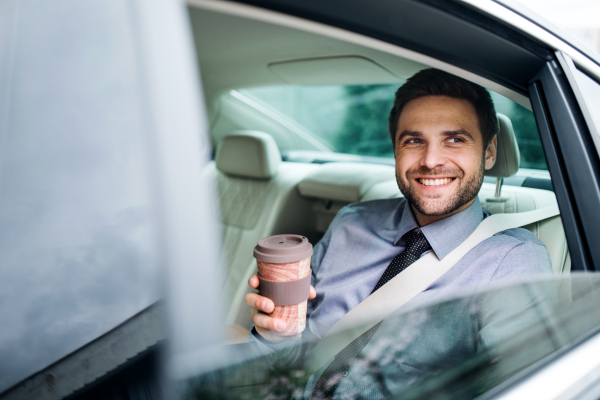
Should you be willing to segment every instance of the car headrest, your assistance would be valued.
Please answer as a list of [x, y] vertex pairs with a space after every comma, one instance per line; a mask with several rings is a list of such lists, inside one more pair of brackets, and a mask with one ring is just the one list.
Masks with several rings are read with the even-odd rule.
[[217, 147], [217, 151], [215, 159], [217, 169], [227, 174], [245, 177], [264, 179], [269, 179], [277, 174], [281, 160], [281, 155], [275, 140], [267, 133], [256, 131], [236, 131], [223, 138]]
[[520, 154], [513, 128], [511, 121], [507, 116], [498, 113], [497, 116], [499, 121], [500, 129], [497, 141], [498, 145], [497, 150], [497, 156], [495, 165], [489, 170], [485, 170], [485, 175], [500, 178], [504, 178], [512, 176], [518, 171], [520, 164]]

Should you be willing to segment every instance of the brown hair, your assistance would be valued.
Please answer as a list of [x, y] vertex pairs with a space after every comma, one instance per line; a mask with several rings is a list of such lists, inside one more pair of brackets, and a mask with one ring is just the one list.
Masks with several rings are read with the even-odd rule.
[[395, 95], [395, 101], [389, 116], [389, 130], [394, 149], [397, 127], [400, 115], [405, 105], [412, 100], [427, 96], [445, 96], [453, 98], [466, 100], [472, 103], [478, 117], [479, 127], [483, 137], [484, 151], [499, 131], [499, 124], [493, 102], [488, 91], [481, 86], [443, 71], [431, 68], [420, 71], [407, 80], [407, 82], [398, 89]]

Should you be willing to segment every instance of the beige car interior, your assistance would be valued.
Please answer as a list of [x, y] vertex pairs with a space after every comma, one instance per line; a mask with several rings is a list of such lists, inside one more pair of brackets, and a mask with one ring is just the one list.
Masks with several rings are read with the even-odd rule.
[[[272, 23], [258, 17], [244, 16], [213, 7], [214, 2], [190, 0], [188, 4], [211, 126], [212, 140], [216, 149], [215, 158], [205, 169], [217, 188], [223, 237], [220, 268], [225, 279], [225, 293], [230, 302], [225, 322], [231, 327], [230, 338], [234, 341], [246, 341], [251, 322], [248, 308], [242, 300], [248, 291], [247, 279], [257, 270], [252, 250], [259, 239], [273, 234], [286, 233], [301, 234], [309, 238], [314, 245], [323, 234], [340, 208], [352, 202], [401, 197], [395, 178], [394, 166], [355, 162], [307, 163], [282, 161], [280, 151], [321, 151], [332, 152], [329, 148], [293, 124], [236, 91], [248, 87], [279, 85], [346, 85], [350, 84], [401, 83], [420, 69], [429, 66], [420, 59], [403, 57], [343, 38], [317, 34], [296, 26]], [[510, 120], [499, 114], [501, 124], [496, 165], [485, 174], [497, 178], [498, 184], [484, 183], [479, 194], [483, 208], [494, 213], [517, 213], [537, 209], [557, 202], [554, 193], [546, 190], [502, 185], [502, 179], [514, 175], [519, 168], [519, 150]], [[554, 274], [569, 273], [570, 260], [560, 217], [526, 226], [544, 242], [549, 252]], [[506, 89], [501, 94], [527, 107], [523, 96]], [[443, 68], [440, 63], [429, 62], [432, 67]]]

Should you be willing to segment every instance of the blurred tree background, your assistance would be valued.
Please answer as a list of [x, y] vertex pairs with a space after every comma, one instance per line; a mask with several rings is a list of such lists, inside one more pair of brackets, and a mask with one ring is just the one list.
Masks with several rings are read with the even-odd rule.
[[334, 139], [333, 143], [335, 151], [368, 156], [393, 157], [393, 149], [388, 130], [387, 122], [390, 111], [393, 105], [394, 95], [399, 85], [356, 85], [345, 87], [345, 102], [347, 103], [346, 114], [340, 130]]
[[[366, 156], [387, 157], [393, 157], [393, 151], [387, 124], [389, 113], [392, 107], [395, 92], [400, 85], [354, 85], [344, 87], [344, 96], [343, 101], [346, 105], [346, 113], [340, 129], [331, 142], [335, 151]], [[547, 169], [533, 113], [524, 107], [494, 92], [490, 92], [494, 101], [497, 111], [506, 115], [511, 119], [521, 154], [521, 168]]]
[[508, 116], [512, 122], [520, 153], [521, 164], [521, 168], [542, 169], [547, 170], [547, 166], [534, 117], [533, 113], [517, 103], [511, 102], [510, 108], [506, 110], [497, 109], [498, 111]]

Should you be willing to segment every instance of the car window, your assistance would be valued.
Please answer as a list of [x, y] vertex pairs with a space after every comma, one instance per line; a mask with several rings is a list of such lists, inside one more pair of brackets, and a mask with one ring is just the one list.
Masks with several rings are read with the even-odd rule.
[[[534, 280], [479, 292], [393, 314], [386, 318], [368, 344], [353, 361], [335, 393], [340, 398], [391, 398], [412, 399], [473, 398], [516, 380], [530, 372], [537, 363], [562, 353], [583, 340], [600, 326], [600, 314], [594, 300], [600, 293], [600, 277], [588, 274], [574, 274], [569, 278]], [[202, 398], [309, 398], [314, 382], [310, 380], [310, 370], [298, 365], [277, 365], [276, 360], [256, 357], [251, 344], [221, 347], [221, 356], [228, 361], [210, 370], [187, 376], [182, 380], [185, 399]]]
[[[129, 26], [131, 16], [124, 2], [99, 4], [72, 2], [77, 11], [66, 12], [67, 4], [58, 12], [49, 2], [35, 6], [22, 4], [17, 18], [11, 19], [12, 34], [0, 37], [0, 50], [15, 49], [9, 56], [3, 57], [0, 83], [3, 121], [0, 131], [0, 241], [0, 326], [0, 392], [53, 363], [110, 330], [160, 298], [157, 280], [159, 270], [156, 221], [152, 206], [145, 133], [143, 106], [146, 96], [139, 79], [134, 36]], [[11, 15], [10, 2], [3, 2], [2, 15]], [[55, 377], [49, 376], [47, 390], [52, 391]], [[56, 377], [56, 386], [62, 386], [61, 377]]]
[[600, 83], [592, 78], [586, 73], [577, 68], [574, 70], [576, 82], [584, 99], [587, 103], [587, 106], [596, 129], [596, 132], [600, 132], [600, 112], [597, 111], [600, 109]]
[[[291, 120], [335, 152], [364, 156], [393, 158], [393, 152], [388, 131], [388, 117], [393, 104], [395, 92], [401, 84], [388, 84], [384, 85], [318, 86], [278, 86], [243, 89], [238, 91]], [[531, 111], [511, 100], [490, 90], [497, 112], [507, 115], [511, 119], [521, 154], [521, 168], [540, 170], [547, 170], [546, 164], [534, 117]]]

